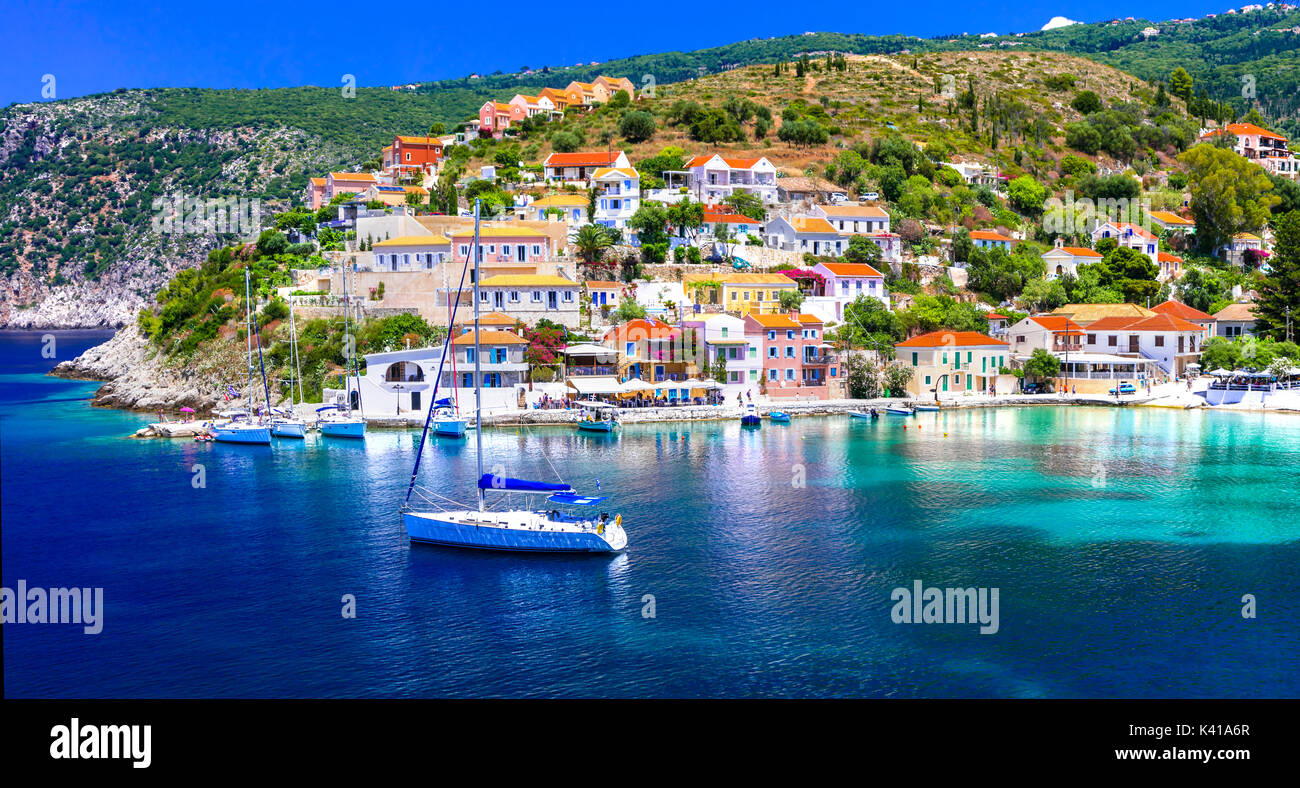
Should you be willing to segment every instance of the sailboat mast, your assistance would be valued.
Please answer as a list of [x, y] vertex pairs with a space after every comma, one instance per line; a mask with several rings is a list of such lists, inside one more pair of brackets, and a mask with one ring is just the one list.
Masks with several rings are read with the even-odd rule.
[[246, 324], [245, 328], [246, 338], [246, 348], [248, 372], [248, 388], [249, 420], [251, 421], [253, 413], [253, 391], [252, 331], [251, 310], [251, 291], [249, 270], [246, 265], [245, 270], [246, 300]]
[[[480, 201], [476, 199], [474, 212], [475, 222], [474, 240], [470, 251], [473, 256], [474, 272], [473, 282], [474, 316], [475, 380], [475, 419], [477, 478], [481, 479], [483, 475], [482, 450], [481, 395], [481, 359], [479, 326], [480, 308], [479, 284], [480, 278], [479, 264], [480, 256]], [[478, 508], [481, 513], [485, 507], [485, 495], [482, 487], [477, 485]]]
[[351, 362], [352, 358], [349, 319], [350, 305], [348, 295], [348, 288], [346, 262], [342, 262], [341, 267], [341, 273], [344, 307], [345, 329], [345, 339], [344, 344], [346, 353], [344, 378], [345, 386], [345, 405], [347, 416], [351, 416]]

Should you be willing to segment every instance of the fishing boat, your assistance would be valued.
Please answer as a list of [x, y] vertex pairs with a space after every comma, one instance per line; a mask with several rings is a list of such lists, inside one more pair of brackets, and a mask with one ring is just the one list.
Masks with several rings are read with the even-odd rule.
[[576, 422], [577, 428], [581, 431], [611, 433], [620, 426], [618, 422], [618, 407], [613, 405], [597, 402], [579, 402], [578, 404], [582, 410]]
[[914, 406], [914, 411], [919, 412], [931, 412], [938, 411], [941, 409], [939, 405], [923, 404], [918, 404]]
[[761, 426], [761, 421], [754, 403], [747, 403], [742, 411], [741, 422], [742, 426]]
[[[350, 314], [351, 310], [348, 295], [348, 274], [345, 263], [343, 267], [342, 285], [344, 305], [344, 326], [345, 330], [344, 347], [348, 350], [344, 375], [345, 383], [344, 399], [341, 404], [328, 405], [317, 409], [318, 419], [317, 425], [322, 435], [328, 437], [356, 439], [364, 439], [366, 426], [360, 398], [360, 386], [359, 367], [356, 362], [353, 344], [350, 334]], [[354, 391], [360, 415], [353, 415], [352, 408]], [[352, 389], [355, 375], [356, 390]]]
[[781, 411], [771, 411], [768, 415], [770, 420], [773, 422], [782, 423], [789, 423], [791, 419], [791, 414]]
[[432, 415], [432, 432], [436, 435], [447, 437], [466, 437], [467, 420], [459, 416], [450, 398], [442, 398], [433, 404], [434, 411]]
[[[475, 429], [478, 472], [476, 508], [458, 507], [448, 510], [418, 511], [411, 507], [411, 498], [416, 491], [421, 458], [431, 425], [433, 408], [427, 416], [404, 503], [400, 511], [411, 543], [478, 549], [550, 553], [615, 553], [625, 548], [628, 540], [619, 514], [563, 514], [559, 508], [507, 508], [492, 510], [487, 507], [486, 494], [490, 492], [506, 496], [506, 504], [514, 493], [531, 502], [541, 495], [547, 503], [587, 511], [605, 501], [605, 497], [580, 495], [568, 484], [562, 481], [551, 483], [506, 477], [483, 472], [482, 429]], [[478, 269], [480, 237], [479, 206], [476, 200], [474, 240], [470, 256], [474, 261], [473, 287], [475, 352], [475, 422], [481, 424], [481, 355], [478, 351], [480, 298]], [[443, 505], [456, 503], [439, 492], [421, 488], [421, 498]], [[434, 398], [442, 375], [441, 361], [434, 387]], [[458, 302], [453, 307], [453, 321]]]
[[886, 408], [887, 413], [895, 415], [909, 416], [914, 415], [914, 410], [904, 405], [891, 405]]
[[852, 418], [863, 419], [878, 419], [880, 414], [876, 408], [872, 408], [867, 411], [849, 411], [848, 415]]

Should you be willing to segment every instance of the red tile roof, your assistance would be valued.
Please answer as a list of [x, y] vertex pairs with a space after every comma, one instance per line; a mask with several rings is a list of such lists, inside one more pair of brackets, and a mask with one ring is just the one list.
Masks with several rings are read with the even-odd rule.
[[962, 331], [958, 332], [939, 330], [916, 336], [896, 344], [896, 347], [936, 348], [946, 346], [959, 346], [963, 347], [982, 346], [1007, 346], [1008, 343], [980, 333], [971, 331]]
[[867, 264], [837, 263], [822, 263], [823, 266], [837, 276], [856, 277], [880, 277], [884, 276], [878, 270]]
[[1210, 321], [1215, 319], [1210, 315], [1180, 302], [1168, 300], [1152, 308], [1156, 313], [1175, 316], [1190, 321]]
[[1014, 240], [995, 231], [976, 230], [970, 233], [971, 239], [983, 240], [1011, 242]]
[[1121, 317], [1104, 317], [1088, 325], [1088, 332], [1107, 331], [1141, 331], [1164, 332], [1175, 331], [1179, 332], [1202, 331], [1201, 327], [1180, 317], [1163, 314], [1158, 314], [1152, 317], [1143, 318]]
[[552, 153], [546, 158], [544, 166], [548, 167], [567, 166], [609, 166], [614, 164], [622, 152], [618, 151], [607, 152], [603, 151], [593, 151], [595, 152]]

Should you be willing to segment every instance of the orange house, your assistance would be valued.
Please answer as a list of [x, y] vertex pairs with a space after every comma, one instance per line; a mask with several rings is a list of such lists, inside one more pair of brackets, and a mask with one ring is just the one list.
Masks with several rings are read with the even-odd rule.
[[442, 158], [443, 144], [438, 137], [412, 136], [397, 136], [392, 144], [384, 148], [384, 169], [391, 174], [410, 172], [418, 170], [425, 174], [432, 174]]

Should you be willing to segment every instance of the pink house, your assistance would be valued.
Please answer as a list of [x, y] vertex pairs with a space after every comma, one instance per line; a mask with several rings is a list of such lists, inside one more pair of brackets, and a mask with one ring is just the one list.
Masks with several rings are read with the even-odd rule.
[[883, 274], [868, 264], [839, 263], [819, 263], [811, 269], [825, 278], [824, 295], [836, 298], [846, 302], [851, 302], [860, 296], [876, 299], [888, 307], [889, 301], [885, 288]]
[[762, 375], [767, 396], [773, 398], [806, 399], [830, 399], [831, 385], [839, 382], [839, 365], [825, 346], [822, 320], [813, 315], [793, 312], [778, 314], [748, 314], [745, 318], [745, 336], [757, 339], [763, 366]]
[[479, 132], [481, 136], [485, 134], [499, 139], [511, 125], [513, 108], [511, 104], [494, 101], [487, 101], [481, 106], [479, 114]]

